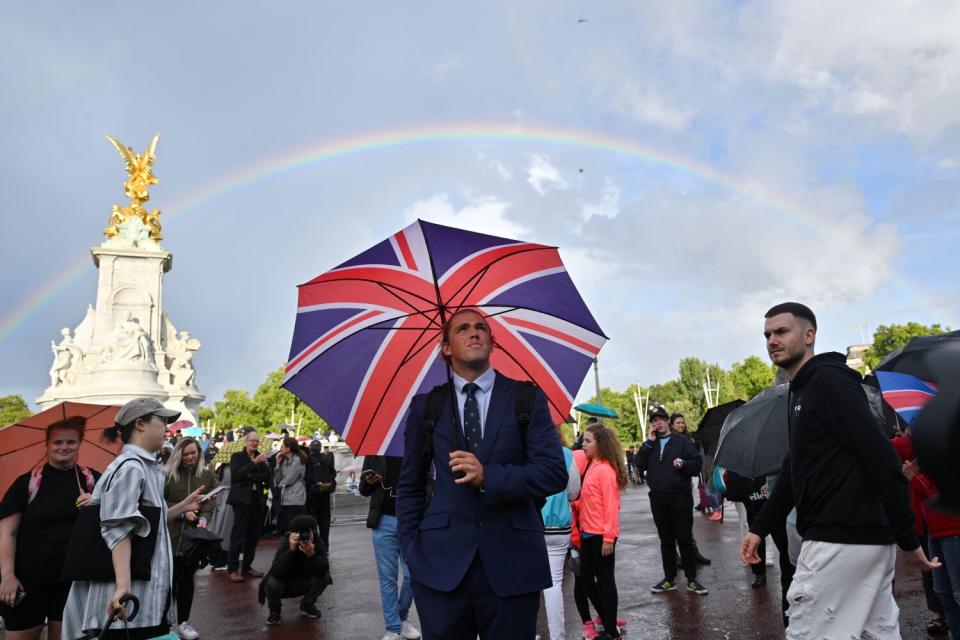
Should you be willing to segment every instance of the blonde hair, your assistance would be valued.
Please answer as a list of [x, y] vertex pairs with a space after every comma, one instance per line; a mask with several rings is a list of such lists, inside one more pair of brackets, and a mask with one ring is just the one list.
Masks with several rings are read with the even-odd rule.
[[206, 468], [203, 451], [198, 441], [191, 437], [184, 437], [178, 441], [165, 467], [168, 479], [168, 484], [170, 481], [179, 482], [179, 469], [181, 465], [183, 451], [187, 446], [192, 445], [196, 446], [198, 455], [197, 469], [194, 475], [199, 478]]

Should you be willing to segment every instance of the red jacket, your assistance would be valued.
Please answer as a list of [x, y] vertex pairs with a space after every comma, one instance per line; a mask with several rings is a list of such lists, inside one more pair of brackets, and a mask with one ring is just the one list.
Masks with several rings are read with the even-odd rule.
[[[918, 535], [922, 535], [925, 527], [931, 538], [937, 539], [945, 537], [960, 536], [960, 518], [946, 515], [928, 506], [930, 499], [938, 495], [938, 489], [931, 479], [923, 473], [918, 473], [910, 482], [910, 499], [915, 515], [915, 525]], [[909, 434], [896, 437], [891, 441], [902, 461], [914, 460]]]

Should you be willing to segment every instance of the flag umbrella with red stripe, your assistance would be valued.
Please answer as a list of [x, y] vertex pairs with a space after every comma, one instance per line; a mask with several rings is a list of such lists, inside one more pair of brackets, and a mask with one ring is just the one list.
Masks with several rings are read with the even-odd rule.
[[534, 381], [546, 395], [556, 424], [565, 420], [586, 374], [607, 338], [588, 309], [563, 265], [557, 248], [417, 221], [348, 261], [299, 287], [298, 311], [283, 386], [297, 395], [333, 427], [357, 455], [402, 454], [405, 417], [412, 397], [448, 380], [448, 372], [439, 350], [442, 324], [457, 309], [474, 308], [486, 315], [496, 344], [490, 360], [496, 370], [510, 378]]

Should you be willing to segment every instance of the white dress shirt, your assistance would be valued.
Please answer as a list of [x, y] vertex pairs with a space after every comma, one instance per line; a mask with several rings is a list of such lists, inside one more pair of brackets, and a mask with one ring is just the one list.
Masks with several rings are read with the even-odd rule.
[[[479, 388], [474, 395], [477, 401], [480, 417], [481, 437], [485, 432], [485, 424], [491, 395], [496, 377], [496, 371], [490, 366], [483, 374], [473, 381]], [[455, 373], [452, 374], [456, 391], [458, 407], [460, 418], [460, 423], [461, 433], [463, 430], [463, 419], [464, 407], [467, 395], [462, 389], [469, 382]]]

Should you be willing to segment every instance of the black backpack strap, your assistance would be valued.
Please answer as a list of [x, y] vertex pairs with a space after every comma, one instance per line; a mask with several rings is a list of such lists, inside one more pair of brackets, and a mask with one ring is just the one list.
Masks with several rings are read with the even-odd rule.
[[515, 408], [518, 424], [521, 434], [525, 436], [528, 427], [531, 421], [536, 397], [536, 386], [533, 382], [527, 381], [516, 381], [515, 388]]
[[436, 424], [439, 420], [442, 412], [444, 402], [447, 396], [448, 388], [448, 384], [442, 384], [436, 386], [429, 392], [425, 412], [423, 418], [425, 433], [424, 443], [421, 453], [421, 465], [423, 472], [429, 472], [429, 468], [433, 457], [433, 435]]

